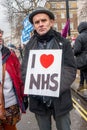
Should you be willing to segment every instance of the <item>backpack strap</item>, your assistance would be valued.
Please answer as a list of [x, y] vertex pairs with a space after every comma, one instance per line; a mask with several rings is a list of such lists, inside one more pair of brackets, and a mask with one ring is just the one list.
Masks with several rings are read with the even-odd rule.
[[2, 67], [2, 88], [4, 86], [5, 74], [6, 67], [6, 63], [4, 63]]
[[3, 64], [2, 69], [2, 84], [0, 81], [0, 104], [2, 104], [2, 101], [4, 106], [4, 99], [3, 90], [5, 77], [5, 72], [6, 64]]

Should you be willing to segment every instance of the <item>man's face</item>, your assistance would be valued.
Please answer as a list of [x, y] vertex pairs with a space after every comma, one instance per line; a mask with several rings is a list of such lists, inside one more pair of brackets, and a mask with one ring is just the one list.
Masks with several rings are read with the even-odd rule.
[[3, 41], [2, 37], [2, 33], [0, 33], [0, 44], [1, 46]]
[[35, 15], [33, 18], [33, 24], [36, 31], [39, 35], [43, 35], [47, 33], [50, 29], [52, 26], [53, 28], [54, 22], [54, 20], [50, 19], [48, 15], [44, 13], [42, 13]]

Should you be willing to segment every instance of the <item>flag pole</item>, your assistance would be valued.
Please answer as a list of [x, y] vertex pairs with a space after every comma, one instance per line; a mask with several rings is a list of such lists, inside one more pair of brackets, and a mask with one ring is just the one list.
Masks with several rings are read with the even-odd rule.
[[[66, 0], [66, 13], [67, 21], [70, 20], [69, 13], [69, 2], [70, 1]], [[70, 36], [71, 34], [70, 29], [70, 25], [69, 23], [68, 35]]]

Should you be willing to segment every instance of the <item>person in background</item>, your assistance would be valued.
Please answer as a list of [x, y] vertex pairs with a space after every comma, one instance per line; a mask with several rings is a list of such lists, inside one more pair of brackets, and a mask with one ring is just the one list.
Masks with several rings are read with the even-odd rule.
[[[24, 86], [22, 85], [24, 85], [21, 78], [20, 65], [19, 61], [15, 54], [6, 47], [4, 46], [3, 41], [3, 34], [1, 29], [0, 32], [0, 48], [1, 60], [0, 64], [1, 68], [2, 68], [2, 66], [5, 66], [4, 73], [5, 73], [4, 78], [3, 94], [2, 92], [3, 96], [4, 94], [4, 99], [3, 99], [5, 104], [4, 105], [5, 110], [5, 114], [3, 115], [4, 119], [0, 119], [0, 130], [17, 130], [16, 125], [17, 122], [20, 121], [21, 117], [21, 113], [25, 113], [25, 109], [23, 101], [24, 96], [23, 92], [24, 90]], [[1, 75], [3, 72], [3, 70], [1, 69], [0, 72], [0, 82], [1, 84], [3, 80]], [[12, 122], [12, 125], [8, 123], [11, 122]], [[9, 115], [8, 117], [10, 118], [7, 118], [7, 116], [8, 114]]]
[[14, 44], [9, 43], [11, 44], [7, 44], [9, 45], [7, 46], [10, 50], [11, 51], [15, 53], [18, 58], [21, 64], [23, 57], [23, 50], [20, 44], [17, 48]]
[[[74, 50], [74, 54], [76, 57], [81, 54], [85, 52], [87, 52], [87, 22], [81, 22], [78, 26], [78, 30], [79, 34], [75, 41], [74, 49], [72, 50]], [[79, 86], [77, 90], [79, 91], [83, 89], [84, 87], [84, 85], [85, 81], [87, 85], [87, 68], [82, 69], [84, 70], [80, 69], [80, 79]]]
[[11, 50], [9, 51], [11, 51], [15, 53], [16, 55], [16, 49], [17, 49], [15, 45], [10, 43], [10, 45], [9, 43], [7, 47]]
[[29, 55], [29, 51], [33, 49], [38, 49], [38, 51], [42, 49], [43, 49], [45, 53], [46, 48], [47, 49], [62, 49], [63, 52], [62, 57], [62, 67], [60, 89], [60, 95], [58, 98], [56, 97], [41, 96], [33, 95], [29, 95], [29, 108], [31, 112], [35, 113], [35, 116], [38, 123], [39, 127], [40, 130], [49, 130], [53, 129], [50, 127], [52, 126], [51, 121], [51, 116], [53, 115], [56, 125], [57, 130], [70, 130], [70, 123], [71, 125], [70, 119], [70, 115], [69, 113], [72, 108], [73, 108], [72, 104], [71, 93], [71, 89], [70, 87], [74, 80], [75, 80], [76, 74], [76, 69], [74, 57], [71, 46], [69, 41], [62, 37], [60, 33], [53, 30], [53, 27], [55, 18], [53, 13], [45, 8], [41, 7], [37, 7], [29, 16], [29, 20], [33, 25], [35, 30], [33, 35], [30, 40], [27, 44], [25, 48], [24, 59], [23, 57], [22, 68], [22, 78], [25, 84], [25, 80], [26, 74], [28, 61]]
[[71, 44], [72, 50], [74, 48], [75, 42], [75, 38], [73, 36], [71, 40]]

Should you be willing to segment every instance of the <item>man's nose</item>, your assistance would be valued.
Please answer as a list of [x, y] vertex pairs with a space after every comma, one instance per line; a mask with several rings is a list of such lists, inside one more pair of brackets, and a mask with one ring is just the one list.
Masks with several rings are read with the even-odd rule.
[[39, 23], [39, 26], [43, 26], [43, 22], [41, 20]]

